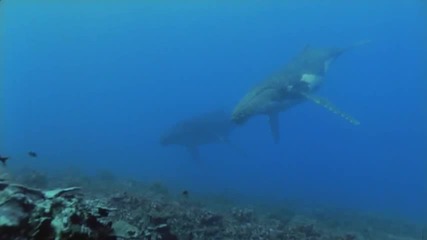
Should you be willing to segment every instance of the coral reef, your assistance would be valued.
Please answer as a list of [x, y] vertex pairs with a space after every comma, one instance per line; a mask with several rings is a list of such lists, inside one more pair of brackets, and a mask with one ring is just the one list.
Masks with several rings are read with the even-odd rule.
[[[42, 190], [15, 183], [11, 183], [6, 180], [0, 181], [0, 239], [37, 240], [77, 239], [82, 240], [136, 239], [143, 240], [214, 240], [218, 239], [231, 240], [262, 240], [385, 240], [397, 239], [416, 240], [418, 232], [408, 225], [390, 222], [349, 214], [328, 213], [324, 211], [314, 211], [310, 214], [295, 211], [284, 208], [277, 208], [271, 211], [264, 209], [241, 206], [225, 201], [224, 207], [215, 209], [203, 202], [192, 197], [197, 194], [175, 195], [161, 183], [146, 184], [133, 180], [122, 180], [107, 172], [102, 172], [93, 178], [75, 174], [73, 179], [67, 174], [48, 179], [42, 174], [37, 175], [43, 179], [37, 185], [47, 186], [55, 190]], [[80, 183], [80, 187], [68, 187], [76, 183]], [[34, 176], [20, 176], [20, 179], [27, 179]], [[370, 226], [367, 231], [366, 224]]]
[[321, 239], [349, 240], [355, 239], [355, 236], [350, 234], [338, 235], [328, 234], [316, 229], [310, 221], [296, 218], [292, 223], [286, 224], [279, 220], [274, 218], [264, 219], [256, 215], [253, 209], [232, 207], [229, 211], [217, 212], [198, 206], [194, 206], [186, 201], [156, 200], [142, 196], [137, 197], [124, 192], [115, 195], [105, 200], [108, 205], [122, 210], [111, 215], [113, 219], [122, 219], [136, 227], [144, 230], [142, 235], [143, 239], [190, 239], [194, 240], [209, 239], [308, 239], [312, 240]]
[[99, 212], [101, 207], [93, 204], [89, 201], [84, 202], [83, 199], [76, 197], [75, 192], [80, 188], [74, 188], [58, 189], [50, 191], [44, 191], [6, 182], [0, 182], [0, 239], [32, 239], [36, 240], [65, 239], [115, 239], [111, 223], [105, 223], [101, 222]]

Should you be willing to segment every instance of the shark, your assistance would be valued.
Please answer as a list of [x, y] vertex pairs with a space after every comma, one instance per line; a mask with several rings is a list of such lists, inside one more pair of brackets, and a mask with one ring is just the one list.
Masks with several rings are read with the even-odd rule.
[[278, 71], [272, 74], [249, 90], [239, 101], [236, 105], [232, 113], [231, 118], [234, 123], [241, 125], [248, 121], [252, 117], [261, 115], [268, 116], [271, 134], [275, 143], [280, 142], [280, 134], [279, 113], [289, 109], [307, 100], [311, 101], [342, 117], [352, 124], [357, 125], [361, 123], [353, 117], [339, 109], [326, 99], [316, 96], [315, 93], [325, 82], [325, 78], [332, 63], [344, 53], [353, 48], [369, 43], [371, 41], [362, 41], [346, 47], [313, 47], [308, 44], [283, 67]]
[[229, 140], [230, 133], [238, 126], [230, 120], [230, 113], [223, 110], [212, 110], [214, 111], [205, 112], [187, 119], [182, 120], [176, 123], [164, 132], [160, 139], [160, 145], [165, 146], [176, 145], [185, 147], [190, 154], [193, 160], [200, 161], [199, 147], [202, 145], [220, 143], [224, 143], [230, 145], [236, 150], [243, 153], [240, 149]]

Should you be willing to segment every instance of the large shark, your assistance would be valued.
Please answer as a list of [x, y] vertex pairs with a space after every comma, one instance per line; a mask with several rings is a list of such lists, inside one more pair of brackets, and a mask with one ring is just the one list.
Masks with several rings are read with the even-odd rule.
[[162, 135], [160, 142], [162, 146], [177, 145], [186, 147], [194, 160], [200, 160], [199, 147], [200, 145], [216, 143], [225, 143], [240, 151], [238, 148], [229, 141], [229, 136], [232, 131], [237, 125], [230, 120], [229, 113], [222, 110], [214, 110], [216, 111], [207, 112], [191, 118], [178, 122]]
[[367, 43], [369, 41], [365, 41], [343, 48], [316, 48], [308, 45], [298, 54], [292, 58], [288, 64], [286, 64], [282, 70], [272, 75], [251, 89], [240, 101], [236, 106], [232, 114], [232, 121], [238, 124], [242, 124], [252, 117], [259, 115], [267, 115], [269, 119], [270, 128], [275, 142], [278, 143], [280, 139], [279, 113], [306, 100], [310, 100], [343, 117], [353, 124], [359, 124], [359, 122], [347, 114], [338, 109], [325, 99], [312, 95], [323, 83], [330, 64], [346, 51], [353, 48]]

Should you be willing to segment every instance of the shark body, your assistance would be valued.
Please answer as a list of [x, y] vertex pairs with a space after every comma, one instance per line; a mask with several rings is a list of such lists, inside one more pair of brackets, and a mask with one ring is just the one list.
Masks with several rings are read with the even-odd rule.
[[229, 114], [224, 111], [220, 110], [218, 111], [212, 111], [178, 122], [162, 135], [160, 142], [162, 146], [175, 145], [186, 147], [194, 160], [200, 160], [199, 146], [207, 144], [224, 143], [234, 146], [229, 140], [229, 136], [232, 131], [237, 125], [230, 120]]
[[338, 109], [325, 99], [314, 96], [313, 93], [323, 84], [330, 65], [340, 56], [349, 49], [367, 43], [361, 42], [345, 48], [315, 48], [307, 45], [301, 52], [292, 58], [288, 64], [286, 64], [282, 70], [272, 75], [248, 91], [246, 95], [242, 98], [236, 106], [232, 114], [232, 121], [238, 124], [242, 124], [251, 118], [258, 115], [268, 115], [270, 128], [275, 142], [278, 143], [280, 139], [279, 113], [307, 100], [310, 100], [341, 116], [353, 124], [359, 124], [358, 121]]

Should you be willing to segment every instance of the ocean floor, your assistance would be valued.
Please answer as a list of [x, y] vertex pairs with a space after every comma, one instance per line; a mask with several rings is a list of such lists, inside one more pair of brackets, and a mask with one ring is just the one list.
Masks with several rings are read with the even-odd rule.
[[247, 240], [251, 239], [318, 240], [422, 240], [421, 226], [394, 219], [390, 219], [356, 212], [317, 208], [310, 211], [301, 211], [285, 204], [279, 207], [267, 207], [248, 206], [232, 199], [219, 196], [201, 196], [185, 190], [174, 192], [160, 183], [148, 183], [126, 179], [120, 179], [105, 171], [90, 177], [74, 169], [65, 170], [53, 176], [29, 169], [12, 174], [0, 173], [0, 239], [32, 239], [39, 240], [62, 239], [143, 239], [150, 240], [161, 239], [165, 240], [238, 239]]

